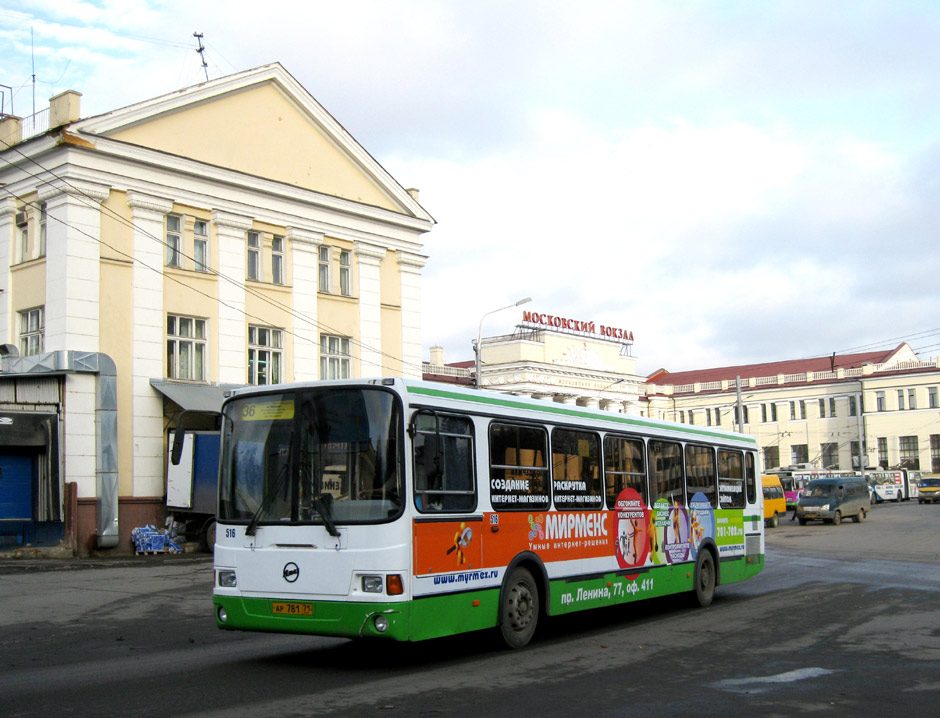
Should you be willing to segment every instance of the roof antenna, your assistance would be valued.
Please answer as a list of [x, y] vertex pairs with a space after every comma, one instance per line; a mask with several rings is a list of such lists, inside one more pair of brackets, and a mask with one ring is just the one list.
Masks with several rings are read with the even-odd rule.
[[200, 54], [200, 57], [202, 61], [202, 66], [204, 70], [207, 83], [209, 81], [207, 65], [204, 55], [204, 51], [205, 49], [202, 43], [203, 33], [197, 32], [193, 32], [193, 36], [199, 41], [199, 46], [196, 52]]

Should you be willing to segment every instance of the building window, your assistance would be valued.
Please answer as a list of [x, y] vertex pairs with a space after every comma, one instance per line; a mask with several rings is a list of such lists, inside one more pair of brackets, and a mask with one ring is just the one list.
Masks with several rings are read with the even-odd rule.
[[878, 463], [879, 467], [886, 469], [888, 468], [888, 460], [887, 437], [877, 437]]
[[916, 410], [916, 389], [908, 389], [908, 410]]
[[272, 282], [276, 284], [284, 284], [284, 237], [275, 235], [272, 240]]
[[931, 473], [940, 473], [940, 435], [935, 434], [929, 436], [930, 444], [931, 466]]
[[900, 463], [901, 467], [911, 470], [920, 470], [918, 436], [899, 436], [900, 458]]
[[766, 471], [780, 466], [779, 453], [779, 446], [768, 446], [762, 448], [764, 470]]
[[195, 270], [203, 272], [208, 271], [208, 223], [203, 220], [196, 220], [194, 224], [194, 258]]
[[789, 401], [790, 413], [790, 420], [795, 422], [796, 418], [796, 405], [794, 401]]
[[768, 419], [767, 405], [762, 403], [761, 408], [761, 419], [762, 423], [767, 423]]
[[805, 400], [800, 400], [799, 405], [800, 419], [805, 421], [806, 417], [806, 404]]
[[329, 335], [321, 335], [320, 359], [321, 363], [320, 379], [342, 379], [351, 377], [350, 366], [351, 362], [349, 338]]
[[820, 444], [822, 468], [827, 469], [834, 468], [838, 468], [839, 463], [838, 454], [838, 444], [834, 442]]
[[857, 415], [857, 402], [855, 396], [849, 396], [849, 416], [853, 416], [853, 417]]
[[247, 280], [261, 281], [261, 236], [259, 232], [249, 231], [247, 234]]
[[42, 354], [44, 350], [44, 307], [37, 307], [19, 312], [20, 320], [20, 351], [23, 356]]
[[878, 391], [876, 394], [876, 409], [878, 412], [882, 412], [886, 410], [885, 401], [885, 393], [882, 391]]
[[185, 380], [206, 381], [207, 336], [205, 319], [175, 315], [167, 315], [167, 373], [169, 378]]
[[319, 246], [318, 284], [318, 288], [320, 292], [330, 293], [331, 289], [330, 268], [330, 262], [331, 248], [327, 246]]
[[835, 398], [829, 398], [829, 416], [834, 418], [837, 414], [836, 409], [836, 402]]
[[721, 426], [721, 419], [720, 408], [715, 408], [714, 412], [715, 416], [715, 426]]
[[904, 410], [905, 406], [905, 399], [904, 390], [897, 390], [898, 410]]
[[351, 271], [350, 252], [346, 250], [340, 250], [340, 288], [342, 296], [351, 296], [352, 292], [351, 285]]
[[279, 329], [257, 326], [249, 326], [248, 377], [248, 384], [259, 385], [275, 384], [281, 382], [282, 364], [283, 332]]
[[928, 404], [929, 408], [933, 409], [940, 408], [940, 402], [938, 402], [938, 387], [928, 387]]
[[166, 265], [172, 267], [181, 267], [181, 217], [178, 215], [166, 215]]
[[39, 207], [40, 212], [39, 235], [39, 246], [38, 257], [46, 257], [47, 222], [47, 207], [46, 203], [41, 203]]
[[791, 463], [796, 464], [805, 464], [809, 462], [808, 451], [808, 444], [803, 444], [801, 445], [791, 445]]
[[771, 411], [771, 422], [777, 422], [778, 420], [777, 411], [777, 407], [776, 403], [771, 403], [770, 407]]
[[16, 261], [21, 262], [26, 262], [29, 258], [29, 234], [28, 215], [26, 211], [16, 213], [17, 239], [17, 254]]
[[691, 425], [695, 425], [694, 410], [689, 409], [688, 414], [688, 423]]
[[819, 418], [826, 418], [826, 400], [821, 397], [818, 401], [819, 407]]
[[853, 469], [859, 470], [863, 467], [861, 461], [860, 443], [857, 441], [851, 441], [850, 444], [851, 464]]

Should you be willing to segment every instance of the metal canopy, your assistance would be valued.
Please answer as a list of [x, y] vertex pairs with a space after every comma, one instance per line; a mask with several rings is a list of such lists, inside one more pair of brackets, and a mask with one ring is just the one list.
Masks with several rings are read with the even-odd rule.
[[171, 401], [184, 410], [200, 412], [220, 412], [225, 390], [237, 388], [235, 384], [230, 386], [198, 384], [161, 379], [151, 379], [150, 382], [153, 387]]

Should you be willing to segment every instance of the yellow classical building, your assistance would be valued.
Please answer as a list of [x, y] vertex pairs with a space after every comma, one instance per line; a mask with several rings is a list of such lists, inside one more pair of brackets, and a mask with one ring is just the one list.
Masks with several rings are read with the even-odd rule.
[[283, 67], [275, 63], [212, 81], [97, 116], [81, 118], [79, 93], [70, 91], [51, 99], [45, 130], [26, 136], [20, 118], [0, 117], [0, 255], [8, 260], [0, 267], [0, 477], [0, 543], [45, 542], [66, 536], [83, 552], [96, 548], [128, 547], [131, 528], [159, 518], [164, 503], [167, 435], [180, 411], [218, 408], [224, 386], [342, 377], [421, 374], [421, 271], [426, 261], [421, 238], [435, 223], [412, 190], [403, 189]]

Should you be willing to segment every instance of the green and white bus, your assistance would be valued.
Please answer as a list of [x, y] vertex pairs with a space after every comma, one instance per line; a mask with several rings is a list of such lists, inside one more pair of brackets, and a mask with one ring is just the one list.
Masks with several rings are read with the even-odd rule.
[[429, 382], [386, 378], [269, 386], [237, 390], [223, 405], [219, 506], [215, 556], [214, 609], [219, 628], [414, 641], [496, 627], [511, 647], [526, 646], [542, 618], [687, 591], [707, 607], [718, 585], [756, 576], [764, 564], [764, 525], [755, 440], [747, 435]]

